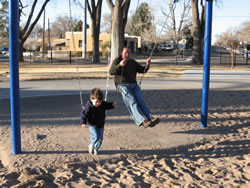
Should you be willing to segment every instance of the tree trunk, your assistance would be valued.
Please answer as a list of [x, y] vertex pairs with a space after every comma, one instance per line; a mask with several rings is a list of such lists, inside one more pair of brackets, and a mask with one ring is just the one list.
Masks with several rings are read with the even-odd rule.
[[[124, 43], [124, 36], [122, 30], [123, 26], [122, 25], [122, 13], [121, 8], [120, 1], [118, 0], [115, 7], [112, 12], [112, 32], [111, 39], [112, 43], [111, 44], [111, 61], [120, 55], [120, 53], [122, 50]], [[119, 6], [116, 5], [119, 4]]]
[[201, 8], [202, 9], [201, 12], [200, 27], [201, 37], [200, 42], [201, 40], [201, 55], [202, 65], [203, 63], [203, 59], [204, 55], [203, 51], [204, 47], [204, 43], [205, 31], [205, 13], [206, 15], [205, 11], [205, 7], [202, 3]]
[[231, 69], [233, 69], [235, 62], [235, 57], [234, 59], [235, 54], [232, 50], [231, 55]]
[[127, 22], [127, 18], [129, 6], [130, 4], [130, 0], [116, 0], [115, 6], [112, 1], [113, 0], [107, 0], [107, 3], [112, 13], [112, 22], [111, 47], [111, 62], [120, 55], [121, 52], [124, 46], [124, 39], [125, 27]]
[[91, 7], [88, 0], [87, 1], [88, 11], [90, 15], [91, 21], [91, 27], [92, 45], [92, 63], [96, 63], [94, 64], [100, 63], [99, 43], [100, 26], [101, 18], [101, 12], [102, 0], [98, 0], [97, 5], [95, 5], [95, 0], [91, 0]]
[[171, 28], [172, 32], [173, 30], [174, 38], [174, 48], [177, 49], [178, 49], [178, 40], [176, 28], [176, 22], [175, 11], [173, 3], [173, 1], [171, 0], [169, 2], [169, 7], [171, 15], [171, 22], [172, 20]]
[[19, 57], [19, 62], [24, 62], [23, 51], [24, 51], [23, 48], [24, 50], [23, 45], [24, 43], [23, 42], [19, 40], [19, 51], [18, 49]]
[[[24, 61], [23, 54], [23, 45], [29, 36], [35, 26], [39, 20], [47, 4], [50, 0], [46, 0], [44, 1], [40, 10], [34, 20], [32, 24], [31, 23], [34, 13], [35, 8], [37, 4], [38, 0], [34, 0], [32, 6], [27, 20], [24, 27], [23, 26], [23, 30], [20, 26], [19, 29], [19, 61]], [[19, 22], [21, 21], [20, 17], [22, 14], [22, 9], [25, 7], [19, 7]]]
[[192, 62], [195, 64], [202, 64], [202, 56], [201, 37], [200, 19], [199, 18], [198, 0], [192, 0], [192, 6], [193, 24], [192, 32], [193, 40], [192, 58]]
[[96, 30], [94, 28], [92, 31], [92, 47], [93, 45], [92, 52], [93, 52], [92, 55], [92, 63], [95, 63], [96, 64], [100, 63], [100, 59], [99, 46], [99, 34], [101, 33]]

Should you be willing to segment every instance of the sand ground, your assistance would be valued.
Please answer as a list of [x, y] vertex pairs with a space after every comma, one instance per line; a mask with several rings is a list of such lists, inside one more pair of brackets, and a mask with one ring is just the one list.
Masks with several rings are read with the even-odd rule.
[[[144, 98], [153, 114], [159, 117], [161, 121], [156, 127], [145, 129], [135, 125], [129, 115], [118, 93], [111, 92], [108, 99], [118, 101], [117, 109], [108, 111], [103, 143], [99, 155], [89, 155], [87, 149], [89, 142], [89, 131], [80, 127], [79, 120], [80, 107], [78, 95], [24, 98], [21, 99], [21, 115], [22, 153], [18, 155], [11, 155], [11, 135], [9, 105], [9, 100], [0, 100], [0, 135], [1, 166], [0, 175], [0, 187], [7, 187], [250, 187], [250, 131], [249, 127], [250, 119], [250, 91], [211, 91], [210, 98], [209, 124], [207, 128], [200, 128], [200, 102], [201, 92], [197, 90], [156, 90], [143, 91]], [[84, 101], [88, 96], [84, 95]]]
[[[229, 188], [236, 187], [245, 188], [250, 187], [250, 89], [239, 90], [222, 90], [218, 89], [210, 91], [209, 102], [208, 128], [200, 128], [200, 116], [201, 90], [192, 89], [150, 90], [143, 90], [144, 98], [153, 115], [160, 117], [160, 122], [156, 127], [144, 129], [134, 124], [119, 94], [115, 92], [110, 92], [108, 100], [119, 102], [115, 109], [108, 111], [104, 134], [104, 141], [98, 156], [88, 154], [89, 134], [88, 129], [81, 128], [79, 117], [81, 108], [78, 95], [68, 95], [21, 98], [21, 135], [22, 154], [12, 155], [12, 150], [10, 120], [10, 104], [9, 99], [0, 99], [0, 187], [131, 187], [196, 187]], [[182, 69], [174, 73], [163, 70], [155, 69], [156, 76], [181, 74]], [[28, 73], [24, 71], [22, 75], [28, 76], [37, 74]], [[84, 102], [88, 99], [88, 95], [83, 95]], [[1, 76], [8, 76], [4, 69]], [[107, 74], [102, 69], [102, 75]], [[69, 68], [64, 68], [62, 72]]]

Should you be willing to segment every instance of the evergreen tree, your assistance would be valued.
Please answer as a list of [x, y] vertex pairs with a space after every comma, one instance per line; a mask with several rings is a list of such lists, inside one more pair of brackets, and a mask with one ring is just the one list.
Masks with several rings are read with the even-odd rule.
[[132, 24], [131, 22], [132, 28], [132, 34], [138, 36], [142, 36], [142, 35], [146, 30], [150, 30], [152, 26], [153, 18], [152, 14], [151, 13], [149, 5], [146, 3], [142, 3], [139, 7], [138, 9], [132, 17]]
[[77, 22], [74, 26], [73, 31], [82, 31], [83, 22], [81, 20]]

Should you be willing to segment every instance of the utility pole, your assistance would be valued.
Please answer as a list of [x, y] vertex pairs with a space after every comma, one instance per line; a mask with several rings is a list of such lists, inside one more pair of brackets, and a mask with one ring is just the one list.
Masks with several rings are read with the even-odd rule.
[[86, 37], [87, 31], [86, 26], [87, 28], [87, 13], [86, 0], [83, 0], [83, 12], [84, 10], [83, 17], [83, 24], [82, 31], [83, 29], [82, 44], [82, 58], [86, 58], [86, 47], [87, 49], [86, 45], [87, 41]]
[[48, 49], [50, 53], [50, 57], [51, 63], [52, 65], [52, 54], [51, 41], [50, 30], [50, 26], [49, 17], [48, 20]]
[[44, 59], [45, 49], [45, 10], [44, 8], [44, 12], [43, 25], [43, 49], [42, 56]]

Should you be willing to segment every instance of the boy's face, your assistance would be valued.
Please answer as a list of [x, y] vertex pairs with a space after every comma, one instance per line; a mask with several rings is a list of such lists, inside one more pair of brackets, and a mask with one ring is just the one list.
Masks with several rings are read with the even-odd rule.
[[94, 99], [90, 99], [93, 105], [96, 107], [100, 106], [102, 102], [102, 100]]

